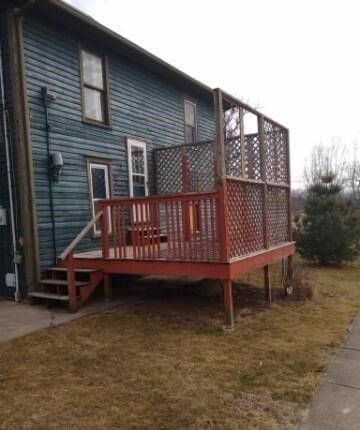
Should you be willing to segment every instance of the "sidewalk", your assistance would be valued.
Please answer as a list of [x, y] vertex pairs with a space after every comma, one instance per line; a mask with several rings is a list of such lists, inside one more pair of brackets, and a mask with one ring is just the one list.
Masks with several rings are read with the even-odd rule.
[[360, 429], [360, 316], [353, 323], [352, 329], [345, 343], [339, 350], [332, 364], [323, 378], [314, 399], [311, 403], [308, 411], [308, 415], [298, 427], [299, 430], [356, 430]]
[[71, 313], [65, 308], [59, 308], [47, 309], [45, 306], [37, 305], [32, 306], [24, 303], [17, 303], [10, 301], [0, 301], [0, 342], [6, 341], [26, 334], [52, 326], [60, 325], [79, 318], [96, 313], [103, 312], [119, 306], [125, 305], [127, 303], [122, 299], [115, 300], [108, 302], [101, 300], [97, 300], [89, 304], [82, 309], [75, 313]]

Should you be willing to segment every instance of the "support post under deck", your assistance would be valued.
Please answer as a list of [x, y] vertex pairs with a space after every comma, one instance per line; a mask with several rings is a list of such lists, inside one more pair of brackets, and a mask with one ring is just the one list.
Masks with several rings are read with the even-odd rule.
[[292, 284], [293, 272], [293, 256], [291, 255], [287, 257], [287, 271], [285, 275], [286, 277], [284, 284], [284, 294], [286, 297], [289, 293], [289, 286], [290, 288]]
[[264, 271], [264, 283], [265, 295], [265, 299], [270, 305], [272, 301], [271, 289], [271, 286], [270, 269], [269, 265], [265, 265], [263, 269]]
[[106, 299], [106, 300], [111, 301], [112, 299], [112, 282], [111, 278], [109, 274], [104, 274], [104, 291]]
[[224, 301], [225, 313], [225, 323], [224, 330], [227, 331], [232, 331], [234, 328], [234, 310], [233, 303], [232, 284], [231, 280], [223, 280]]

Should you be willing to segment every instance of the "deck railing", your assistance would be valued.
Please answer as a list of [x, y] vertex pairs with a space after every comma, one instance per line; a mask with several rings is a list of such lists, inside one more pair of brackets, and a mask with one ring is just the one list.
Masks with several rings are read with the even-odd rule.
[[[90, 223], [79, 236], [81, 240], [97, 221], [101, 226], [101, 256], [105, 258], [147, 260], [196, 261], [230, 261], [292, 241], [291, 226], [290, 192], [289, 137], [286, 128], [238, 100], [219, 90], [214, 90], [216, 125], [216, 140], [161, 148], [155, 150], [156, 179], [158, 195], [138, 198], [122, 198], [99, 201], [101, 215]], [[71, 251], [78, 242], [78, 237], [70, 246]]]
[[102, 218], [101, 234], [103, 258], [107, 257], [122, 259], [126, 258], [156, 260], [209, 261], [219, 261], [221, 257], [219, 230], [220, 199], [217, 191], [207, 193], [190, 193], [181, 195], [159, 196], [154, 196], [139, 198], [126, 198], [105, 200], [100, 202], [100, 210], [110, 215]]

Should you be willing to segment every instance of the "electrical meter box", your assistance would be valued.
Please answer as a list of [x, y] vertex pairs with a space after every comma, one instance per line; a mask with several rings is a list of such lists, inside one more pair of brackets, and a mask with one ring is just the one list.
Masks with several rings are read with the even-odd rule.
[[6, 226], [7, 224], [6, 209], [2, 207], [0, 207], [0, 226]]

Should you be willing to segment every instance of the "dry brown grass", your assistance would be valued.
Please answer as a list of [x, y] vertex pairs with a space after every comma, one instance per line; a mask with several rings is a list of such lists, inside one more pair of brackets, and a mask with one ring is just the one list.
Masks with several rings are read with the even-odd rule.
[[[218, 299], [200, 297], [190, 288], [161, 283], [122, 292], [125, 296], [139, 298], [139, 303], [115, 312], [93, 316], [59, 327], [46, 330], [0, 345], [0, 429], [29, 429], [43, 430], [62, 429], [290, 429], [313, 392], [336, 347], [340, 344], [353, 317], [360, 307], [359, 263], [342, 268], [311, 269], [317, 271], [317, 293], [314, 299], [302, 301], [281, 298], [280, 293], [272, 307], [264, 305], [259, 272], [245, 278], [236, 293], [237, 324], [235, 332], [227, 335], [222, 332], [222, 305]], [[278, 283], [279, 268], [274, 268], [273, 279]]]

